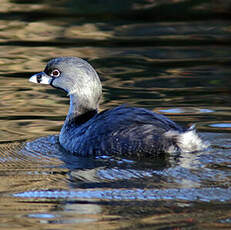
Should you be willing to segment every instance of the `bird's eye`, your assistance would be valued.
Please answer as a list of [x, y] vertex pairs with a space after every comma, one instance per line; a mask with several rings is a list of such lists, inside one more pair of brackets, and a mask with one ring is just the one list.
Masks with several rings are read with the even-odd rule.
[[60, 73], [61, 72], [57, 69], [56, 69], [52, 70], [52, 71], [50, 75], [54, 77], [59, 77]]

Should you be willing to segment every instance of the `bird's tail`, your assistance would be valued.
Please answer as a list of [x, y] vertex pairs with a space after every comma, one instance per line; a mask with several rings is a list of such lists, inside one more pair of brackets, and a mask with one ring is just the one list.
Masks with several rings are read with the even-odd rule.
[[196, 132], [195, 127], [195, 125], [192, 125], [190, 128], [183, 132], [175, 131], [171, 131], [173, 130], [168, 131], [164, 134], [166, 138], [167, 138], [171, 139], [174, 144], [174, 145], [169, 147], [168, 152], [176, 152], [176, 150], [182, 152], [194, 152], [203, 150], [207, 148], [208, 147], [208, 143], [205, 143], [199, 136]]

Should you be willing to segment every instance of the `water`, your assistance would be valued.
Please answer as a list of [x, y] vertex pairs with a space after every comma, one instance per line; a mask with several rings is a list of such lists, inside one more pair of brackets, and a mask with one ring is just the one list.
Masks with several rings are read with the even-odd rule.
[[[168, 0], [106, 1], [36, 1], [2, 0], [0, 14], [0, 175], [0, 229], [150, 229], [212, 229], [231, 228], [231, 149], [231, 120], [230, 99], [231, 51], [230, 40], [231, 36], [230, 11], [231, 6], [229, 1], [172, 1]], [[200, 136], [212, 144], [210, 148], [203, 152], [143, 160], [104, 156], [93, 158], [82, 158], [65, 153], [58, 143], [57, 136], [67, 112], [69, 100], [64, 93], [47, 86], [33, 84], [27, 81], [30, 75], [43, 69], [47, 61], [54, 56], [78, 56], [86, 59], [96, 68], [103, 82], [104, 96], [101, 106], [101, 110], [124, 104], [147, 108], [166, 115], [180, 124], [187, 126], [196, 123]]]

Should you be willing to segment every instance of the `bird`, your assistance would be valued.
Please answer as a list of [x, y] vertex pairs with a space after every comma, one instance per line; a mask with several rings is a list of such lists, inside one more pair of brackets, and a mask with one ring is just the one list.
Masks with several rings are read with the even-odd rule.
[[59, 134], [59, 143], [67, 152], [84, 156], [112, 155], [144, 157], [159, 156], [166, 154], [201, 151], [208, 146], [197, 133], [194, 127], [186, 128], [182, 127], [163, 115], [144, 108], [132, 107], [125, 105], [120, 105], [111, 109], [106, 110], [99, 112], [99, 106], [102, 95], [102, 85], [99, 77], [95, 69], [86, 61], [77, 57], [65, 56], [67, 57], [57, 57], [50, 60], [45, 67], [44, 71], [37, 73], [30, 77], [29, 81], [34, 83], [47, 84], [57, 89], [64, 90], [70, 98], [70, 103], [69, 110], [63, 125]]

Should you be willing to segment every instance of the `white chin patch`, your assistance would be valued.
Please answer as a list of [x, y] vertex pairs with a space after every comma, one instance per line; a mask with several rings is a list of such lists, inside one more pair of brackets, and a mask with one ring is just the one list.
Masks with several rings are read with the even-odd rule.
[[52, 79], [47, 76], [36, 74], [32, 76], [29, 78], [29, 80], [30, 82], [44, 84], [50, 84]]

